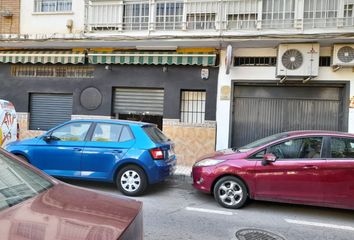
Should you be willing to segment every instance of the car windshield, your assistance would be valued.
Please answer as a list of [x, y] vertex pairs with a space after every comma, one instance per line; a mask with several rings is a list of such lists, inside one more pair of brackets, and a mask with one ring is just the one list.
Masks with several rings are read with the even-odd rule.
[[11, 159], [0, 153], [0, 211], [22, 202], [37, 195], [53, 186], [51, 182], [40, 176], [33, 171], [17, 162]]
[[245, 152], [250, 150], [254, 148], [256, 148], [271, 142], [275, 140], [283, 138], [289, 135], [286, 133], [277, 133], [279, 134], [272, 135], [258, 140], [250, 143], [244, 146], [234, 150], [240, 152]]

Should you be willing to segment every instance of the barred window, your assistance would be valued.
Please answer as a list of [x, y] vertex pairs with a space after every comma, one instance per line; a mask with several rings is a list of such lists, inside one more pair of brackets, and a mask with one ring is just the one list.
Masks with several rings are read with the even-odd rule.
[[345, 5], [344, 6], [344, 16], [345, 18], [349, 17], [353, 17], [354, 16], [353, 14], [354, 4], [347, 4]]
[[145, 3], [126, 3], [124, 6], [124, 15], [123, 13], [124, 29], [127, 30], [144, 30], [148, 28], [149, 16], [149, 4]]
[[235, 57], [234, 60], [234, 66], [275, 66], [276, 64], [276, 57]]
[[59, 78], [94, 78], [94, 67], [90, 66], [42, 66], [32, 65], [34, 66], [28, 65], [14, 65], [11, 69], [11, 75], [17, 77], [28, 77]]
[[187, 28], [193, 30], [200, 30], [211, 29], [215, 29], [215, 24], [216, 14], [214, 13], [189, 13], [191, 14], [187, 14]]
[[72, 0], [35, 0], [34, 3], [34, 12], [67, 12], [72, 10]]
[[188, 91], [182, 91], [181, 94], [181, 117], [180, 121], [186, 123], [204, 123], [205, 117], [205, 112], [206, 92], [204, 91], [190, 91], [186, 90]]
[[319, 66], [322, 67], [327, 67], [331, 66], [331, 57], [329, 56], [320, 56], [319, 61]]
[[156, 27], [157, 29], [166, 30], [171, 30], [180, 29], [182, 28], [183, 14], [183, 2], [160, 2], [156, 4]]

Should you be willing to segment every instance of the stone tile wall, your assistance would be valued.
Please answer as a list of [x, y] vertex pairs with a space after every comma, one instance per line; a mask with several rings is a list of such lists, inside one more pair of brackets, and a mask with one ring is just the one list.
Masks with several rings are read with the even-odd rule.
[[170, 138], [174, 141], [175, 145], [175, 150], [177, 158], [178, 165], [192, 166], [194, 164], [195, 160], [207, 154], [211, 153], [215, 151], [216, 125], [214, 121], [209, 121], [203, 124], [199, 124], [195, 125], [180, 123], [178, 119], [164, 119], [163, 124], [163, 132]]

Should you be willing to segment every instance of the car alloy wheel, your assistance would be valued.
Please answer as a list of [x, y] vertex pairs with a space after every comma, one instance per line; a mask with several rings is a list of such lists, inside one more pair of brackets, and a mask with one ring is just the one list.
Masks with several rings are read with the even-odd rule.
[[135, 196], [143, 194], [146, 189], [147, 185], [147, 180], [145, 172], [140, 168], [137, 166], [133, 165], [129, 165], [120, 170], [117, 176], [116, 182], [119, 189], [123, 194], [130, 196]]
[[216, 183], [216, 184], [214, 188], [214, 196], [218, 203], [222, 206], [227, 208], [231, 208], [235, 209], [240, 208], [244, 205], [247, 199], [248, 194], [247, 189], [244, 183], [239, 179], [235, 177], [231, 176], [227, 176], [222, 178]]

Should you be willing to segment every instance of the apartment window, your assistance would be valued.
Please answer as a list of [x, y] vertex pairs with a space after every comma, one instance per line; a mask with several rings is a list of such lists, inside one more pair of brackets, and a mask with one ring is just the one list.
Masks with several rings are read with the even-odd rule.
[[215, 28], [215, 18], [216, 14], [214, 13], [194, 13], [190, 14], [187, 14], [187, 28], [193, 30], [216, 29]]
[[276, 57], [235, 57], [234, 60], [234, 66], [275, 66], [276, 64]]
[[304, 5], [304, 27], [314, 28], [319, 27], [335, 27], [337, 24], [337, 6], [338, 8], [336, 1], [326, 0], [305, 0]]
[[225, 10], [227, 14], [227, 28], [230, 29], [255, 29], [256, 27], [256, 23], [258, 16], [258, 0], [243, 0], [241, 1], [225, 1]]
[[354, 4], [348, 4], [344, 5], [344, 17], [347, 18], [352, 17], [354, 16], [353, 14]]
[[72, 11], [72, 0], [35, 0], [34, 12], [65, 12]]
[[331, 66], [331, 57], [329, 56], [320, 56], [319, 61], [319, 66], [322, 67], [327, 67]]
[[206, 92], [204, 91], [194, 91], [186, 90], [181, 92], [181, 117], [180, 121], [186, 123], [191, 123], [189, 124], [198, 123], [204, 123], [205, 117], [205, 112]]
[[295, 0], [263, 0], [263, 15], [262, 17], [263, 21], [262, 26], [265, 28], [290, 28], [292, 27], [294, 22], [294, 18]]
[[156, 29], [163, 30], [169, 30], [182, 29], [183, 9], [183, 3], [181, 2], [158, 2], [156, 6]]
[[20, 65], [16, 65], [11, 67], [11, 75], [15, 77], [34, 77], [41, 78], [39, 77], [48, 78], [59, 78], [57, 77], [66, 78], [94, 78], [94, 67], [88, 66], [42, 66]]
[[123, 16], [124, 28], [126, 30], [147, 30], [148, 28], [149, 16], [149, 4], [147, 3], [125, 3], [124, 8], [124, 18]]
[[256, 26], [257, 14], [253, 13], [248, 13], [250, 14], [230, 14], [227, 16], [228, 22], [228, 28], [231, 29], [254, 29]]

